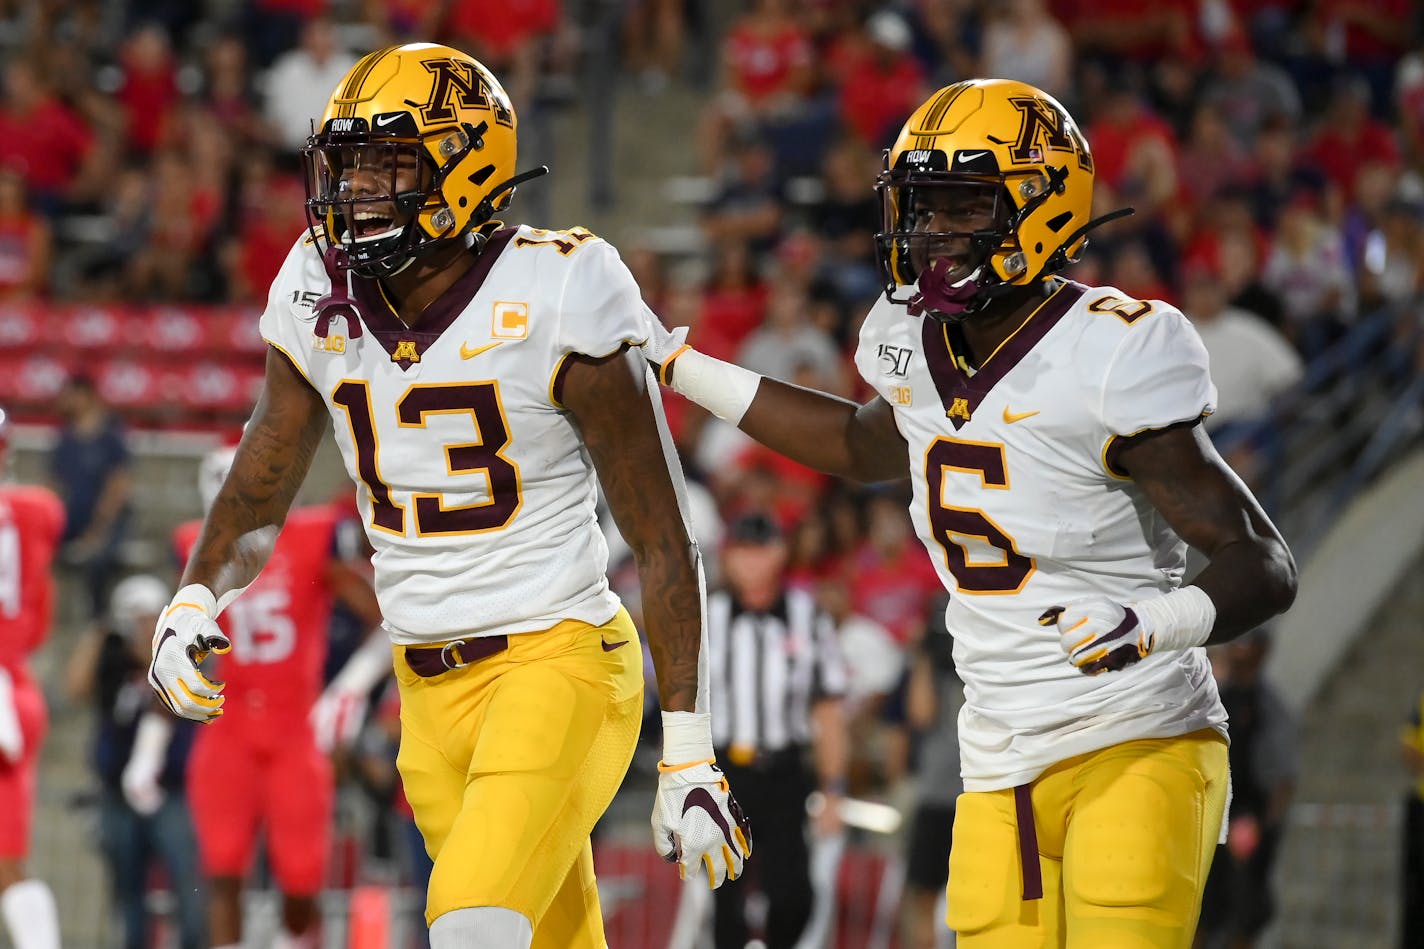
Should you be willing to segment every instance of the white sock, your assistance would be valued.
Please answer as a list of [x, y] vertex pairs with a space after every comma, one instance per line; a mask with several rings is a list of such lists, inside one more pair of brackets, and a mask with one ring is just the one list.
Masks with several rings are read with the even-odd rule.
[[522, 914], [504, 907], [482, 906], [454, 910], [441, 915], [430, 927], [430, 949], [529, 949], [532, 942], [532, 922]]
[[57, 911], [53, 895], [47, 884], [37, 879], [27, 879], [6, 888], [0, 895], [0, 912], [3, 916], [13, 944], [18, 949], [60, 949], [60, 937]]

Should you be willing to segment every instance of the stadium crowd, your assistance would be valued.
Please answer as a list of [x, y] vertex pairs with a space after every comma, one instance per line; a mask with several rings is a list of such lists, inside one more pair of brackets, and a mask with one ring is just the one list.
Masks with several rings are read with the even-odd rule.
[[[1205, 339], [1222, 402], [1209, 426], [1220, 440], [1252, 425], [1361, 319], [1384, 310], [1396, 315], [1385, 372], [1419, 372], [1424, 354], [1424, 23], [1410, 0], [1168, 0], [1147, 5], [1127, 0], [908, 0], [896, 4], [830, 0], [746, 0], [721, 33], [708, 30], [725, 13], [708, 0], [513, 0], [495, 5], [464, 0], [255, 0], [246, 4], [168, 0], [0, 0], [0, 344], [80, 373], [48, 340], [63, 330], [17, 330], [37, 313], [105, 305], [125, 314], [178, 305], [197, 319], [256, 312], [304, 219], [299, 151], [332, 86], [367, 48], [425, 38], [467, 49], [503, 79], [527, 123], [552, 110], [586, 106], [572, 82], [599, 19], [616, 18], [628, 81], [650, 96], [687, 83], [703, 89], [687, 171], [707, 184], [696, 204], [698, 248], [689, 254], [624, 241], [627, 260], [649, 304], [670, 325], [688, 325], [699, 349], [763, 373], [860, 400], [869, 395], [850, 362], [860, 318], [882, 288], [869, 235], [880, 228], [879, 157], [911, 110], [936, 87], [975, 75], [1022, 79], [1055, 94], [1079, 119], [1096, 161], [1095, 215], [1131, 205], [1137, 213], [1101, 228], [1068, 277], [1179, 303]], [[703, 508], [702, 544], [718, 550], [722, 524], [752, 511], [771, 515], [789, 539], [788, 581], [813, 591], [840, 628], [850, 661], [851, 794], [910, 802], [924, 716], [907, 699], [912, 670], [937, 651], [925, 641], [942, 588], [911, 527], [901, 489], [858, 490], [784, 460], [676, 396], [668, 395], [669, 422]], [[391, 708], [378, 702], [366, 736], [348, 753], [344, 774], [386, 805], [400, 798], [389, 765]], [[49, 404], [64, 375], [37, 385], [4, 373], [0, 393], [18, 421], [56, 421]], [[129, 424], [226, 429], [240, 410], [172, 415], [135, 411]], [[619, 591], [637, 601], [627, 558], [609, 566]], [[395, 809], [389, 839], [408, 833], [408, 819]]]

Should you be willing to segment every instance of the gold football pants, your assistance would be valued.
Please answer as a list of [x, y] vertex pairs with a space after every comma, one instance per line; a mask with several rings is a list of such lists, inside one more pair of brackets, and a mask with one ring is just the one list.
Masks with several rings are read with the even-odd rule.
[[622, 610], [602, 628], [570, 620], [542, 632], [510, 636], [507, 650], [430, 678], [419, 677], [406, 664], [403, 647], [395, 646], [395, 669], [401, 696], [402, 739], [397, 763], [406, 794], [434, 865], [427, 898], [427, 923], [458, 907], [499, 906], [525, 914], [534, 925], [533, 949], [602, 949], [605, 945], [589, 836], [626, 774], [640, 728], [643, 690], [641, 645], [631, 618]]
[[1068, 759], [1046, 770], [1029, 785], [1044, 897], [1026, 901], [1014, 789], [963, 793], [957, 800], [950, 864], [947, 923], [958, 933], [958, 949], [1186, 949], [1192, 945], [1205, 880], [1219, 836], [1229, 785], [1227, 743], [1213, 730], [1203, 730], [1175, 738], [1131, 741]]

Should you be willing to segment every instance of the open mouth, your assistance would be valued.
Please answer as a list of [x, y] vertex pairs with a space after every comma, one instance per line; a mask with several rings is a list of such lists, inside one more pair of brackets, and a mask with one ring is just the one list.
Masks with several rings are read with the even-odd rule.
[[400, 230], [393, 217], [376, 212], [362, 210], [354, 214], [351, 227], [348, 231], [349, 238], [358, 243], [385, 238]]
[[968, 275], [972, 269], [972, 261], [970, 255], [936, 251], [932, 250], [929, 256], [929, 262], [943, 261], [947, 268], [948, 277], [952, 282]]

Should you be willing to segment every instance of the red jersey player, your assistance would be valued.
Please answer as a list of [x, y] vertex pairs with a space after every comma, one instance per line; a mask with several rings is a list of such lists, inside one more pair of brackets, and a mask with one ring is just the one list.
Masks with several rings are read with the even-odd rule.
[[64, 524], [62, 501], [47, 488], [6, 483], [9, 424], [5, 411], [0, 408], [0, 912], [16, 949], [58, 949], [60, 944], [57, 913], [52, 892], [42, 880], [25, 878], [24, 862], [28, 849], [39, 749], [46, 731], [47, 717], [41, 690], [29, 672], [27, 658], [45, 639], [51, 622], [54, 593], [51, 567]]
[[[264, 832], [267, 856], [283, 898], [281, 946], [316, 946], [317, 897], [325, 876], [334, 789], [333, 769], [310, 721], [321, 692], [331, 606], [337, 597], [374, 628], [380, 620], [373, 592], [359, 564], [337, 558], [337, 534], [347, 514], [335, 505], [318, 505], [291, 510], [264, 571], [223, 614], [221, 625], [232, 645], [213, 674], [235, 686], [221, 721], [199, 732], [189, 763], [188, 792], [195, 823], [205, 829], [198, 839], [201, 863], [210, 881], [209, 939], [215, 947], [235, 947], [241, 943], [241, 891], [260, 831]], [[200, 484], [208, 504], [224, 479], [234, 451], [226, 448], [205, 458]], [[181, 562], [186, 562], [203, 524], [195, 519], [176, 528], [173, 541]], [[386, 670], [377, 668], [364, 684], [368, 690]], [[386, 669], [390, 664], [389, 648], [382, 651]], [[337, 679], [350, 681], [347, 669]]]

